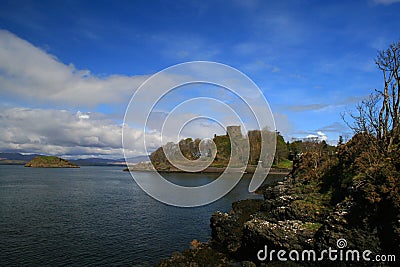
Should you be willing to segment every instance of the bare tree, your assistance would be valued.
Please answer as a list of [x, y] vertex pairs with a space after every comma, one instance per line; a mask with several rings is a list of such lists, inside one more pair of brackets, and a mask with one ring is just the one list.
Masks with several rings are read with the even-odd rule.
[[384, 80], [384, 91], [377, 91], [383, 99], [381, 108], [379, 114], [378, 134], [377, 137], [386, 146], [387, 152], [391, 152], [394, 141], [398, 139], [399, 133], [399, 111], [400, 89], [400, 41], [393, 44], [385, 51], [380, 51], [377, 60], [376, 58], [376, 63], [383, 74]]
[[375, 138], [378, 146], [382, 153], [387, 154], [391, 153], [394, 145], [399, 139], [399, 117], [400, 113], [399, 109], [400, 93], [400, 41], [390, 45], [388, 49], [379, 51], [375, 62], [379, 70], [382, 71], [384, 82], [383, 90], [377, 90], [356, 106], [356, 112], [348, 112], [347, 114], [351, 119], [350, 123], [345, 117], [346, 114], [342, 114], [342, 118], [351, 129], [356, 133], [365, 133]]

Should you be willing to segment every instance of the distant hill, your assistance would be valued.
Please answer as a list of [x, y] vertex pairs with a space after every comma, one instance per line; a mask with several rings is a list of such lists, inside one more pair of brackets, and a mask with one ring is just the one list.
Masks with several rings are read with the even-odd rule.
[[0, 160], [4, 159], [11, 160], [23, 160], [27, 161], [31, 160], [37, 156], [42, 156], [39, 154], [26, 154], [26, 155], [19, 153], [14, 153], [0, 152]]
[[[124, 158], [116, 159], [96, 158], [85, 158], [87, 159], [82, 159], [70, 160], [70, 162], [72, 162], [78, 165], [83, 166], [125, 166], [126, 164], [125, 160]], [[149, 157], [147, 156], [137, 156], [135, 157], [129, 158], [128, 161], [130, 163], [137, 163], [145, 161], [149, 161]]]
[[79, 166], [64, 159], [54, 156], [37, 156], [27, 163], [26, 162], [25, 167], [48, 168], [79, 168]]
[[122, 165], [124, 164], [119, 164], [120, 160], [109, 159], [101, 158], [87, 158], [83, 159], [79, 159], [69, 160], [71, 162], [76, 164], [80, 166], [98, 166], [117, 165]]
[[[99, 158], [87, 158], [83, 159], [72, 159], [68, 161], [80, 166], [125, 166], [126, 164], [124, 158], [115, 159]], [[0, 152], [0, 165], [3, 164], [3, 165], [7, 164], [23, 165], [25, 164], [34, 158], [38, 156], [43, 156], [39, 154], [32, 154], [10, 153]], [[148, 156], [137, 156], [128, 159], [129, 163], [137, 163], [145, 161], [149, 161]]]

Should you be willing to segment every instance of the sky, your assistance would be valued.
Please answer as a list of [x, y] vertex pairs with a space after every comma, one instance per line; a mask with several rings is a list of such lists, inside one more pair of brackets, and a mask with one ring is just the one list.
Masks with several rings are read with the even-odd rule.
[[[382, 88], [382, 76], [374, 63], [377, 52], [400, 40], [400, 0], [330, 1], [125, 1], [0, 1], [0, 151], [61, 155], [67, 157], [96, 157], [119, 158], [123, 157], [121, 140], [122, 128], [130, 144], [129, 156], [146, 154], [139, 144], [145, 134], [143, 124], [124, 124], [124, 115], [130, 100], [141, 84], [154, 74], [177, 64], [193, 61], [211, 61], [231, 66], [246, 75], [258, 86], [268, 103], [275, 120], [275, 128], [288, 140], [314, 136], [336, 145], [339, 136], [351, 137], [351, 132], [342, 120], [340, 114], [353, 108], [357, 103], [376, 89]], [[190, 90], [179, 89], [166, 96], [155, 107], [152, 113], [147, 135], [150, 151], [160, 144], [159, 129], [166, 117], [180, 102], [196, 97], [220, 98], [227, 103], [237, 103], [242, 96], [232, 96], [221, 88], [192, 86]], [[213, 133], [223, 134], [224, 127], [210, 120], [199, 119], [196, 123], [189, 123], [181, 137], [212, 137]], [[220, 121], [222, 111], [207, 104], [198, 106], [189, 106], [181, 110], [176, 121], [184, 121], [205, 112]], [[166, 74], [155, 87], [160, 88], [182, 78]], [[155, 96], [160, 91], [148, 89], [147, 96]], [[138, 101], [144, 103], [151, 98], [144, 97]]]

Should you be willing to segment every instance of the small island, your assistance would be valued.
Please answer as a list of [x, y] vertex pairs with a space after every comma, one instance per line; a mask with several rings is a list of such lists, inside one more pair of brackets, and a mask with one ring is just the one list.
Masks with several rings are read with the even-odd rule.
[[79, 168], [79, 166], [68, 161], [64, 159], [54, 156], [37, 156], [27, 163], [26, 162], [25, 167], [46, 168]]

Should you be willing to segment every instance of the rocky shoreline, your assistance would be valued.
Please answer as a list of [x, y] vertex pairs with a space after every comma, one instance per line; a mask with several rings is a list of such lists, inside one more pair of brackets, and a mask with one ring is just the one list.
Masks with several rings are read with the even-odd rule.
[[233, 203], [230, 213], [225, 213], [218, 211], [213, 214], [210, 220], [210, 225], [212, 233], [210, 242], [198, 244], [195, 240], [196, 246], [192, 244], [192, 248], [181, 253], [177, 252], [169, 259], [162, 260], [158, 266], [255, 266], [261, 264], [257, 259], [257, 252], [266, 245], [276, 250], [283, 249], [294, 249], [311, 248], [314, 242], [314, 235], [321, 225], [318, 221], [313, 222], [299, 220], [298, 215], [302, 215], [303, 219], [308, 215], [305, 211], [289, 204], [295, 200], [299, 200], [301, 198], [290, 195], [292, 179], [288, 178], [283, 182], [277, 182], [275, 186], [270, 186], [264, 189], [264, 200], [260, 199], [251, 199], [243, 200]]
[[[363, 252], [367, 250], [371, 251], [370, 258], [374, 255], [394, 255], [395, 259], [399, 260], [400, 245], [400, 217], [398, 209], [390, 205], [382, 206], [366, 201], [365, 196], [366, 188], [362, 186], [345, 189], [347, 196], [336, 202], [335, 190], [325, 188], [326, 181], [308, 179], [309, 170], [303, 171], [308, 157], [304, 157], [303, 162], [297, 162], [292, 172], [283, 181], [258, 190], [263, 193], [264, 199], [243, 200], [232, 204], [232, 208], [229, 213], [215, 212], [210, 219], [210, 225], [212, 234], [209, 242], [201, 243], [194, 240], [188, 250], [174, 253], [171, 258], [162, 260], [157, 266], [283, 266], [319, 266], [323, 263], [332, 266], [366, 266], [372, 263], [362, 260], [346, 262], [333, 261], [326, 257], [321, 261], [278, 261], [276, 257], [272, 259], [260, 260], [257, 256], [258, 252], [268, 247], [269, 251], [313, 250], [319, 252], [330, 248], [337, 250], [341, 248]], [[385, 262], [376, 266], [395, 266], [395, 262]], [[339, 247], [339, 241], [345, 242], [345, 247]]]
[[[150, 162], [142, 162], [128, 167], [123, 170], [126, 171], [140, 171], [144, 172], [149, 171], [157, 171], [161, 173], [188, 173], [174, 167], [162, 168], [160, 168], [156, 170]], [[226, 168], [224, 167], [218, 167], [210, 166], [203, 170], [198, 173], [212, 173], [219, 174], [224, 172]], [[285, 175], [289, 174], [291, 170], [290, 169], [282, 168], [271, 168], [269, 172], [269, 174], [280, 174]], [[246, 167], [245, 173], [254, 173], [256, 166], [250, 165]], [[241, 172], [241, 169], [237, 169], [232, 168], [230, 172]]]

